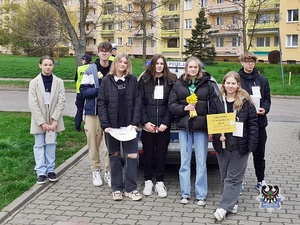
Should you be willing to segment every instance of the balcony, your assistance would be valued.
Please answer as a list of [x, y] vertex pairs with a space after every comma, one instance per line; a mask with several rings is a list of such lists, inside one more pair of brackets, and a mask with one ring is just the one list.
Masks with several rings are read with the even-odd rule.
[[[136, 15], [132, 14], [132, 17], [133, 21], [143, 21], [143, 15], [140, 13], [138, 13], [134, 14]], [[153, 12], [148, 12], [146, 15], [146, 21], [152, 21], [154, 18]]]
[[162, 18], [161, 16], [161, 20], [177, 19], [181, 18], [180, 17], [180, 11], [163, 11], [161, 14]]
[[87, 23], [93, 23], [95, 19], [95, 16], [93, 15], [87, 15], [86, 22]]
[[114, 30], [102, 30], [100, 31], [101, 37], [113, 37], [114, 35]]
[[[134, 31], [132, 32], [132, 36], [135, 38], [143, 38], [143, 34], [142, 30], [138, 30], [140, 31]], [[147, 30], [146, 33], [147, 37], [154, 37], [154, 33], [153, 30]]]
[[224, 7], [219, 6], [219, 4], [215, 4], [208, 7], [207, 8], [207, 14], [210, 15], [227, 14], [237, 13], [241, 13], [241, 9], [236, 5], [227, 4], [221, 5]]
[[100, 18], [101, 23], [105, 23], [112, 22], [114, 21], [115, 17], [114, 15], [102, 15]]
[[90, 0], [89, 3], [88, 8], [93, 9], [97, 8], [98, 2], [97, 4], [97, 0]]
[[96, 38], [96, 31], [95, 30], [91, 31], [90, 30], [86, 30], [86, 37], [89, 38]]
[[255, 34], [253, 35], [258, 34], [278, 34], [279, 30], [279, 28], [266, 28], [262, 29], [249, 29], [247, 30], [247, 34], [250, 35], [253, 33]]
[[257, 7], [249, 8], [248, 12], [250, 13], [265, 12], [272, 12], [274, 11], [279, 12], [280, 6], [279, 2], [278, 4], [264, 4], [259, 7], [261, 8]]
[[114, 3], [114, 0], [102, 0], [102, 3], [105, 4], [110, 4]]
[[[133, 3], [138, 5], [142, 3], [142, 1], [140, 0], [134, 0], [132, 1]], [[154, 0], [144, 0], [144, 2], [145, 4], [150, 3], [154, 2], [152, 1]]]
[[162, 30], [161, 31], [161, 37], [164, 38], [174, 37], [178, 37], [180, 36], [180, 32], [179, 27], [178, 29]]

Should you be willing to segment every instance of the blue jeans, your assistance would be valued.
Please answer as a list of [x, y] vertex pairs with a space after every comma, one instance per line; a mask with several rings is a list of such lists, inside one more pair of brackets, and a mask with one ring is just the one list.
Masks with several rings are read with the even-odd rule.
[[37, 176], [42, 175], [46, 175], [50, 172], [54, 172], [55, 166], [55, 158], [56, 146], [56, 142], [53, 144], [46, 144], [45, 141], [45, 133], [40, 133], [42, 134], [34, 134], [35, 142], [34, 146], [33, 147], [35, 162], [36, 163], [35, 168], [34, 168], [37, 174]]
[[185, 197], [191, 198], [191, 179], [190, 181], [191, 173], [191, 167], [192, 147], [194, 143], [195, 158], [196, 162], [196, 170], [195, 191], [196, 199], [200, 199], [205, 200], [207, 195], [207, 172], [206, 163], [208, 148], [208, 136], [207, 132], [198, 131], [196, 132], [188, 132], [183, 130], [179, 130], [180, 153], [181, 157], [181, 164], [179, 172], [180, 185], [181, 189], [181, 196], [187, 198]]

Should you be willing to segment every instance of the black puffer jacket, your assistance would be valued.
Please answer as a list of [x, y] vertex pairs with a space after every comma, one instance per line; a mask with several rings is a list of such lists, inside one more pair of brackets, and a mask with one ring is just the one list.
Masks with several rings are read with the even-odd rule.
[[[109, 127], [114, 128], [118, 128], [118, 91], [117, 86], [113, 76], [109, 74], [103, 78], [99, 91], [98, 98], [98, 111], [101, 124], [102, 128], [104, 129]], [[126, 126], [131, 125], [139, 126], [140, 122], [141, 114], [141, 96], [139, 91], [136, 77], [130, 74], [125, 81], [125, 85], [126, 107], [127, 105], [126, 112]]]
[[259, 127], [266, 127], [268, 124], [267, 118], [266, 114], [269, 112], [271, 104], [271, 97], [269, 83], [266, 77], [263, 76], [259, 74], [258, 70], [255, 67], [253, 70], [250, 74], [245, 73], [245, 72], [242, 67], [239, 71], [239, 74], [241, 78], [241, 87], [247, 91], [251, 96], [252, 94], [252, 86], [259, 86], [260, 88], [261, 96], [260, 103], [260, 107], [265, 109], [265, 114], [263, 115], [258, 115], [258, 123]]
[[[164, 93], [163, 99], [154, 99], [154, 90], [156, 85], [153, 79], [150, 75], [143, 75], [139, 81], [139, 86], [141, 94], [142, 100], [142, 111], [141, 124], [143, 125], [148, 122], [152, 123], [159, 127], [162, 124], [167, 125], [169, 128], [173, 120], [173, 116], [170, 112], [168, 108], [168, 104], [169, 94], [176, 80], [167, 80], [166, 85], [163, 77], [159, 78], [160, 84], [164, 86], [163, 95]], [[175, 79], [177, 77], [174, 75]]]
[[[245, 99], [243, 99], [243, 105], [240, 111], [236, 113], [236, 117], [237, 117], [239, 122], [243, 122], [243, 137], [239, 137], [231, 136], [230, 139], [230, 143], [228, 143], [228, 139], [226, 139], [226, 147], [235, 146], [239, 152], [239, 155], [242, 156], [248, 153], [249, 151], [252, 152], [256, 150], [258, 139], [258, 128], [257, 115], [256, 110], [254, 105], [249, 102]], [[212, 114], [225, 113], [224, 102], [218, 98], [213, 101], [211, 105], [210, 111]], [[213, 137], [213, 146], [216, 151], [221, 154], [224, 150], [222, 148], [222, 143], [220, 139], [221, 134], [214, 134]], [[225, 134], [226, 138], [228, 136]]]
[[209, 106], [213, 99], [218, 98], [212, 83], [210, 74], [204, 73], [200, 79], [197, 85], [195, 92], [198, 98], [198, 103], [197, 101], [196, 108], [197, 116], [191, 119], [189, 117], [189, 111], [184, 110], [185, 106], [188, 105], [186, 98], [190, 93], [187, 82], [183, 80], [183, 75], [177, 80], [172, 89], [169, 98], [169, 109], [171, 113], [175, 116], [177, 123], [177, 128], [182, 130], [191, 131], [207, 131], [207, 123], [206, 116], [209, 112]]

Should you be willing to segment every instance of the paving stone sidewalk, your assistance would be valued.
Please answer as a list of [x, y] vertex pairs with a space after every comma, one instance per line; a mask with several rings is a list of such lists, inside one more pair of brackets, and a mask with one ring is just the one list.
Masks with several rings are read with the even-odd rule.
[[[100, 187], [94, 187], [91, 182], [91, 175], [87, 155], [84, 155], [78, 162], [62, 174], [57, 183], [45, 185], [43, 190], [33, 195], [31, 199], [12, 215], [7, 218], [2, 224], [14, 225], [14, 224], [75, 225], [118, 224], [126, 224], [161, 225], [218, 224], [213, 217], [214, 210], [218, 207], [220, 196], [219, 182], [220, 178], [218, 168], [214, 166], [208, 166], [209, 186], [209, 192], [207, 198], [207, 204], [204, 208], [197, 206], [193, 197], [190, 204], [185, 205], [179, 204], [180, 190], [178, 178], [178, 166], [168, 166], [165, 184], [168, 189], [168, 197], [162, 199], [154, 195], [144, 198], [138, 202], [134, 202], [128, 198], [118, 202], [112, 201], [111, 190], [106, 184]], [[230, 215], [220, 224], [299, 224], [300, 202], [299, 198], [300, 190], [299, 184], [300, 168], [300, 153], [298, 133], [300, 129], [300, 121], [283, 122], [271, 121], [267, 127], [268, 137], [266, 162], [267, 160], [266, 179], [268, 183], [280, 186], [281, 192], [285, 199], [280, 209], [274, 209], [271, 213], [264, 209], [259, 209], [259, 203], [256, 199], [258, 193], [254, 186], [256, 182], [251, 155], [245, 178], [246, 183], [244, 192], [240, 199], [238, 213], [234, 215]], [[140, 166], [138, 178], [138, 189], [143, 190], [143, 175], [142, 170]], [[194, 184], [194, 172], [192, 178]]]

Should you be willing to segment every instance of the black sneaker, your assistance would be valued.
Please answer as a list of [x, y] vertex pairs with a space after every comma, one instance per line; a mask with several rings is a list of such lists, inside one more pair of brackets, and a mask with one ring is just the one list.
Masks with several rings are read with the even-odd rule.
[[44, 175], [39, 175], [37, 178], [37, 184], [44, 184], [46, 182], [46, 178], [48, 178]]
[[57, 178], [55, 173], [54, 172], [50, 172], [49, 171], [48, 176], [50, 182], [54, 182], [57, 181]]

